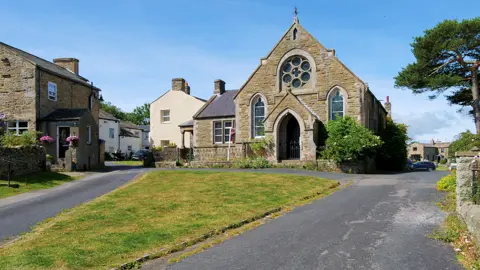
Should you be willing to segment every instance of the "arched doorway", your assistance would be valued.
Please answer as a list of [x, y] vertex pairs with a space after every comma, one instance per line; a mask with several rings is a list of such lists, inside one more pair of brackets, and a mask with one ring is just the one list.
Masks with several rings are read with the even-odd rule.
[[291, 160], [300, 159], [300, 126], [296, 118], [291, 114], [287, 114], [281, 121], [278, 132], [278, 156], [279, 160]]

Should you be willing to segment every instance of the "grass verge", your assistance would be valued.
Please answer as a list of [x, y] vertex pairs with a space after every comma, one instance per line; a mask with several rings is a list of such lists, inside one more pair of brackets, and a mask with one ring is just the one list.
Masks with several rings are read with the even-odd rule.
[[64, 183], [78, 179], [78, 177], [74, 177], [69, 175], [55, 172], [42, 172], [33, 174], [21, 176], [14, 176], [12, 179], [11, 184], [18, 184], [19, 187], [17, 188], [8, 187], [8, 183], [7, 179], [0, 179], [0, 199], [3, 198], [16, 195], [27, 192], [44, 189], [51, 188]]
[[446, 242], [452, 245], [457, 255], [457, 258], [466, 269], [480, 269], [480, 262], [479, 251], [474, 237], [470, 234], [466, 225], [462, 219], [456, 212], [456, 206], [455, 185], [456, 185], [455, 170], [450, 175], [443, 177], [437, 184], [437, 190], [448, 192], [445, 198], [445, 200], [439, 203], [439, 207], [448, 214], [445, 220], [439, 229], [435, 230], [429, 237]]
[[306, 176], [253, 173], [242, 173], [195, 171], [157, 171], [149, 173], [117, 190], [88, 203], [69, 210], [50, 220], [36, 226], [33, 231], [6, 245], [0, 251], [0, 259], [3, 269], [44, 269], [53, 268], [72, 269], [105, 268], [116, 266], [143, 256], [147, 253], [161, 255], [162, 251], [175, 252], [188, 245], [195, 244], [197, 240], [219, 231], [237, 228], [263, 216], [268, 211], [297, 204], [308, 199], [328, 194], [339, 184], [335, 181]]
[[126, 160], [124, 161], [111, 161], [111, 163], [117, 165], [134, 166], [143, 166], [143, 162], [142, 161], [132, 160]]

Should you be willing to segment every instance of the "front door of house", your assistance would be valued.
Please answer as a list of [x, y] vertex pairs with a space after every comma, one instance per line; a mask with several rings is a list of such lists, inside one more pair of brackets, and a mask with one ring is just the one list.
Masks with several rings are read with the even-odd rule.
[[68, 149], [69, 147], [69, 143], [66, 141], [67, 139], [70, 135], [70, 127], [58, 127], [58, 133], [59, 131], [58, 139], [59, 153], [59, 157], [57, 158], [65, 158], [65, 153]]

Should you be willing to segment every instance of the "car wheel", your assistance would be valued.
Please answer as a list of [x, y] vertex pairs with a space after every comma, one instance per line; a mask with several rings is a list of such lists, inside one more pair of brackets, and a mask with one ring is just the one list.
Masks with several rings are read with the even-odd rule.
[[432, 168], [428, 168], [428, 171], [431, 172], [432, 170]]

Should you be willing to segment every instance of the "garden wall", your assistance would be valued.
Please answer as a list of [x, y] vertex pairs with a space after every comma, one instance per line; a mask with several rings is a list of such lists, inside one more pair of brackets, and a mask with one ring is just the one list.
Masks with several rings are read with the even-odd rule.
[[14, 147], [10, 148], [0, 146], [0, 177], [5, 178], [8, 174], [8, 166], [10, 162], [10, 169], [13, 173], [13, 175], [21, 175], [33, 173], [43, 171], [46, 165], [46, 153], [45, 149], [41, 146], [32, 146]]
[[[457, 157], [456, 188], [456, 209], [467, 225], [470, 232], [476, 237], [477, 241], [480, 241], [480, 205], [474, 204], [472, 199], [473, 189], [472, 181], [473, 177], [472, 170], [472, 161], [474, 161], [473, 156], [479, 153], [464, 152], [459, 154]], [[476, 174], [480, 173], [478, 170]]]
[[179, 157], [180, 154], [178, 149], [176, 148], [163, 147], [162, 151], [154, 151], [154, 157], [156, 162], [165, 161], [176, 161]]

